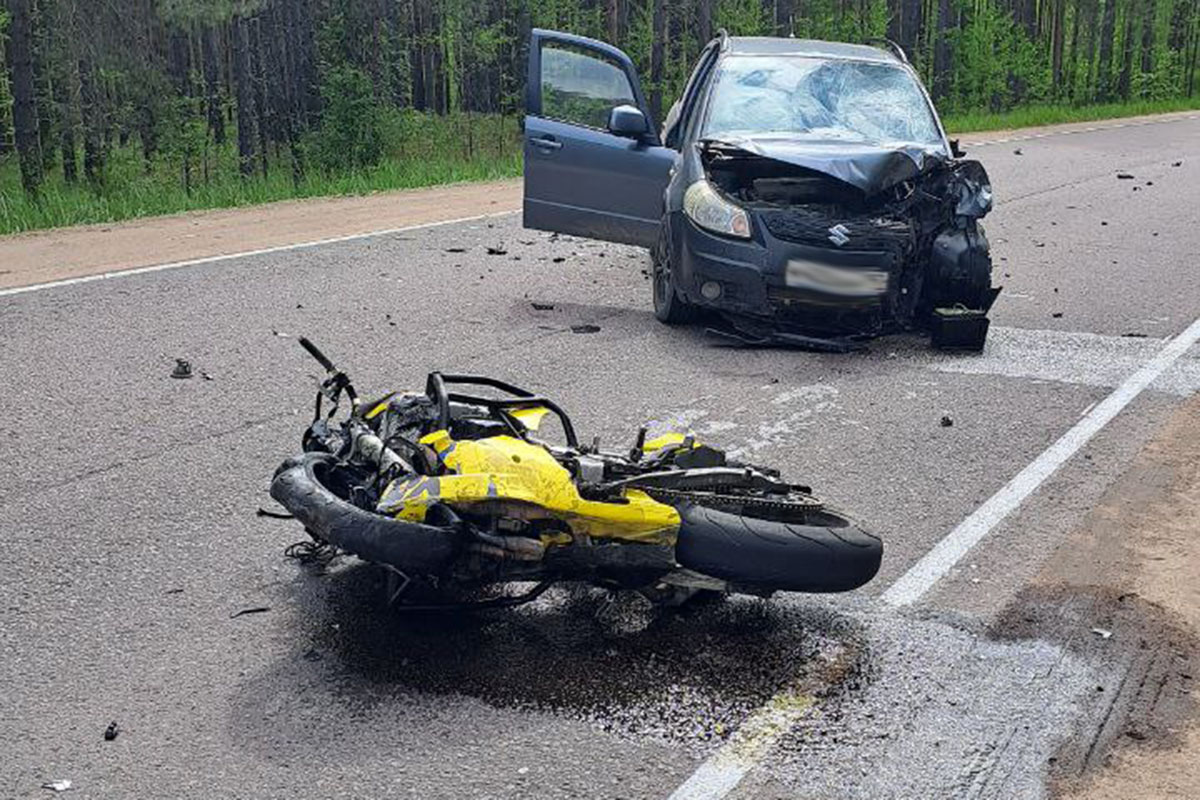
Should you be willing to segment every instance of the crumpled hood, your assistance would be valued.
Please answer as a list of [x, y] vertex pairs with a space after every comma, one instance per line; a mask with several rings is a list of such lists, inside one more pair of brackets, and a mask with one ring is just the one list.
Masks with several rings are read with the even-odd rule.
[[809, 141], [793, 138], [758, 136], [723, 136], [702, 141], [702, 147], [731, 148], [823, 173], [856, 187], [869, 196], [918, 175], [932, 165], [947, 160], [947, 155], [939, 148], [913, 143], [878, 145], [838, 141]]

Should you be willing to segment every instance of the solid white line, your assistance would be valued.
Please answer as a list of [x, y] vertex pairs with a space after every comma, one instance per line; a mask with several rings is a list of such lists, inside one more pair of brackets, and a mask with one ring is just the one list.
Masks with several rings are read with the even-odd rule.
[[188, 260], [101, 273], [5, 289], [0, 289], [0, 297], [11, 296], [86, 283], [215, 263], [242, 258], [299, 250], [365, 239], [411, 231], [511, 215], [519, 212], [512, 210], [457, 218], [316, 240]]
[[1057, 136], [1088, 133], [1149, 125], [1164, 124], [1181, 121], [1200, 119], [1200, 115], [1192, 114], [1168, 119], [1152, 119], [1090, 126], [1085, 128], [1034, 133], [989, 140], [973, 141], [969, 139], [970, 133], [962, 134], [964, 147], [978, 147], [1056, 137]]
[[1052, 475], [1193, 345], [1200, 341], [1200, 319], [1197, 319], [1081, 418], [1075, 425], [965, 519], [881, 595], [881, 601], [890, 606], [903, 606], [917, 601], [997, 525], [1016, 509]]
[[[882, 594], [883, 603], [893, 607], [907, 605], [917, 600], [956, 564], [973, 547], [1190, 348], [1200, 340], [1200, 318], [1174, 338], [1116, 388], [1108, 397], [1085, 412], [1080, 421], [953, 530], [923, 558]], [[719, 800], [732, 793], [748, 772], [760, 763], [778, 741], [812, 709], [807, 706], [776, 702], [786, 694], [781, 694], [750, 715], [731, 739], [697, 768], [670, 796], [668, 800]], [[745, 728], [754, 732], [747, 737], [740, 736]], [[747, 738], [755, 743], [749, 751], [745, 744]]]

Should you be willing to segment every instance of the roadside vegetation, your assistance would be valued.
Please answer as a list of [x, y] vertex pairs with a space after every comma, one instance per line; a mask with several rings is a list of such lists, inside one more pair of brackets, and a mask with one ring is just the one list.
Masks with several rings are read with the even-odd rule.
[[519, 124], [528, 33], [532, 27], [563, 29], [614, 42], [633, 56], [657, 120], [680, 90], [700, 49], [717, 31], [860, 41], [885, 35], [904, 46], [954, 132], [993, 129], [1195, 108], [1200, 50], [1200, 0], [834, 0], [339, 0], [6, 0], [0, 18], [0, 233], [309, 196], [365, 192], [516, 175], [520, 169]]

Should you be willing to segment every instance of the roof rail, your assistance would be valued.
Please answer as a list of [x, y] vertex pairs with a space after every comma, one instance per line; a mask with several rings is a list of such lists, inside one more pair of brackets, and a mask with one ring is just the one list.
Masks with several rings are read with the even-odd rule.
[[728, 31], [724, 28], [720, 28], [717, 32], [717, 36], [720, 40], [720, 51], [726, 51], [729, 49], [729, 36]]
[[896, 42], [886, 37], [871, 37], [865, 40], [868, 44], [880, 43], [885, 45], [902, 63], [909, 64], [909, 60], [903, 48]]

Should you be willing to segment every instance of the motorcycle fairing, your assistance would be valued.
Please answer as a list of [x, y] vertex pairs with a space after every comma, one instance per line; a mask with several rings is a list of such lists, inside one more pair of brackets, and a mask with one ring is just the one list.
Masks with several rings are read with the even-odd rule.
[[405, 520], [422, 523], [429, 508], [441, 502], [460, 512], [492, 513], [500, 506], [505, 516], [528, 520], [556, 519], [565, 523], [577, 535], [637, 542], [674, 545], [681, 520], [677, 509], [656, 501], [640, 490], [629, 488], [619, 502], [590, 501], [579, 494], [571, 473], [543, 448], [504, 434], [477, 440], [454, 440], [447, 430], [436, 430], [419, 441], [433, 449], [446, 473], [438, 476], [409, 476], [393, 481], [382, 494], [376, 511]]

